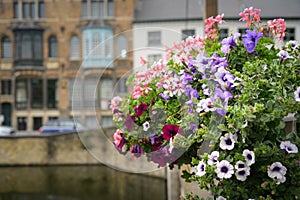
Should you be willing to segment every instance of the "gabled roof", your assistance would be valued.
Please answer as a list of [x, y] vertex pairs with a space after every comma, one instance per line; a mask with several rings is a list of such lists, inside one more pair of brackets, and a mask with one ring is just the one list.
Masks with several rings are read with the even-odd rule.
[[[202, 19], [203, 11], [202, 0], [140, 0], [135, 11], [135, 22], [162, 21], [170, 21], [185, 20]], [[218, 13], [224, 13], [224, 18], [239, 18], [238, 14], [245, 8], [252, 6], [256, 8], [260, 8], [262, 10], [261, 15], [262, 18], [291, 18], [300, 19], [300, 0], [218, 0]]]

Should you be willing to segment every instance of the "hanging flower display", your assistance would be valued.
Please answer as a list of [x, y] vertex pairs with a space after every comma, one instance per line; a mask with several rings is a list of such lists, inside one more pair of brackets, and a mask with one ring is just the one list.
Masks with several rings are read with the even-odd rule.
[[[128, 81], [134, 86], [126, 98], [115, 97], [112, 101], [111, 106], [118, 131], [113, 136], [115, 147], [123, 154], [130, 153], [137, 157], [145, 156], [160, 167], [189, 165], [193, 170], [189, 171], [184, 171], [182, 176], [187, 182], [194, 181], [199, 183], [199, 188], [207, 190], [212, 194], [212, 199], [242, 199], [271, 200], [286, 199], [291, 200], [300, 198], [300, 155], [298, 151], [300, 145], [299, 130], [286, 131], [284, 119], [289, 113], [293, 113], [295, 117], [299, 119], [300, 109], [300, 47], [297, 41], [289, 41], [280, 47], [274, 43], [278, 40], [282, 40], [285, 34], [286, 25], [283, 19], [271, 20], [262, 25], [260, 17], [261, 10], [250, 7], [240, 13], [241, 21], [246, 22], [247, 29], [244, 34], [233, 32], [225, 39], [218, 41], [218, 35], [217, 24], [226, 23], [221, 15], [207, 19], [205, 29], [206, 33], [204, 37], [196, 36], [191, 36], [180, 43], [167, 49], [166, 59], [157, 61], [152, 64], [142, 59], [141, 65], [151, 64], [143, 71], [137, 71]], [[187, 199], [202, 199], [196, 196], [187, 195]]]

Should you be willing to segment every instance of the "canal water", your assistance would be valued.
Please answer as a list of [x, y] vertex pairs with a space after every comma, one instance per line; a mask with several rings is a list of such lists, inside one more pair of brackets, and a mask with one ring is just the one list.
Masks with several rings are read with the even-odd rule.
[[167, 199], [166, 195], [166, 183], [165, 179], [147, 176], [142, 174], [132, 174], [120, 172], [104, 166], [48, 166], [38, 167], [0, 167], [0, 200], [154, 200], [163, 200]]

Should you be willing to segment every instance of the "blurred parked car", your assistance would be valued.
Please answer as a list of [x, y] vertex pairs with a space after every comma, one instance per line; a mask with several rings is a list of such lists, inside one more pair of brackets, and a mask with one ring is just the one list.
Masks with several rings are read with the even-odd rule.
[[73, 120], [50, 120], [43, 126], [39, 128], [39, 132], [42, 134], [47, 133], [63, 133], [78, 132], [86, 130], [86, 128]]
[[14, 128], [7, 126], [0, 126], [0, 136], [2, 136], [13, 135], [15, 132]]

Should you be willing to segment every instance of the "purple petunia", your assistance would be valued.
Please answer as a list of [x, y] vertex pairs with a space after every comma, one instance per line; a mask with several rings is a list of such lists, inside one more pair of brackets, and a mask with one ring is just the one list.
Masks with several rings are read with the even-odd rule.
[[263, 34], [259, 32], [248, 30], [246, 30], [246, 34], [243, 35], [243, 39], [242, 42], [246, 48], [246, 49], [248, 53], [252, 53], [254, 50], [258, 42], [258, 41], [262, 36], [263, 38]]
[[226, 68], [220, 67], [222, 68], [219, 68], [215, 74], [217, 81], [219, 82], [223, 89], [232, 89], [232, 87], [234, 83], [234, 77], [230, 72], [225, 69]]
[[142, 148], [139, 144], [136, 144], [130, 148], [131, 153], [136, 157], [138, 158], [139, 157], [144, 154], [144, 152]]
[[236, 32], [235, 31], [231, 37], [228, 37], [222, 40], [222, 43], [221, 52], [226, 55], [232, 47], [236, 46], [237, 44], [237, 38], [241, 37], [240, 36], [240, 33]]

